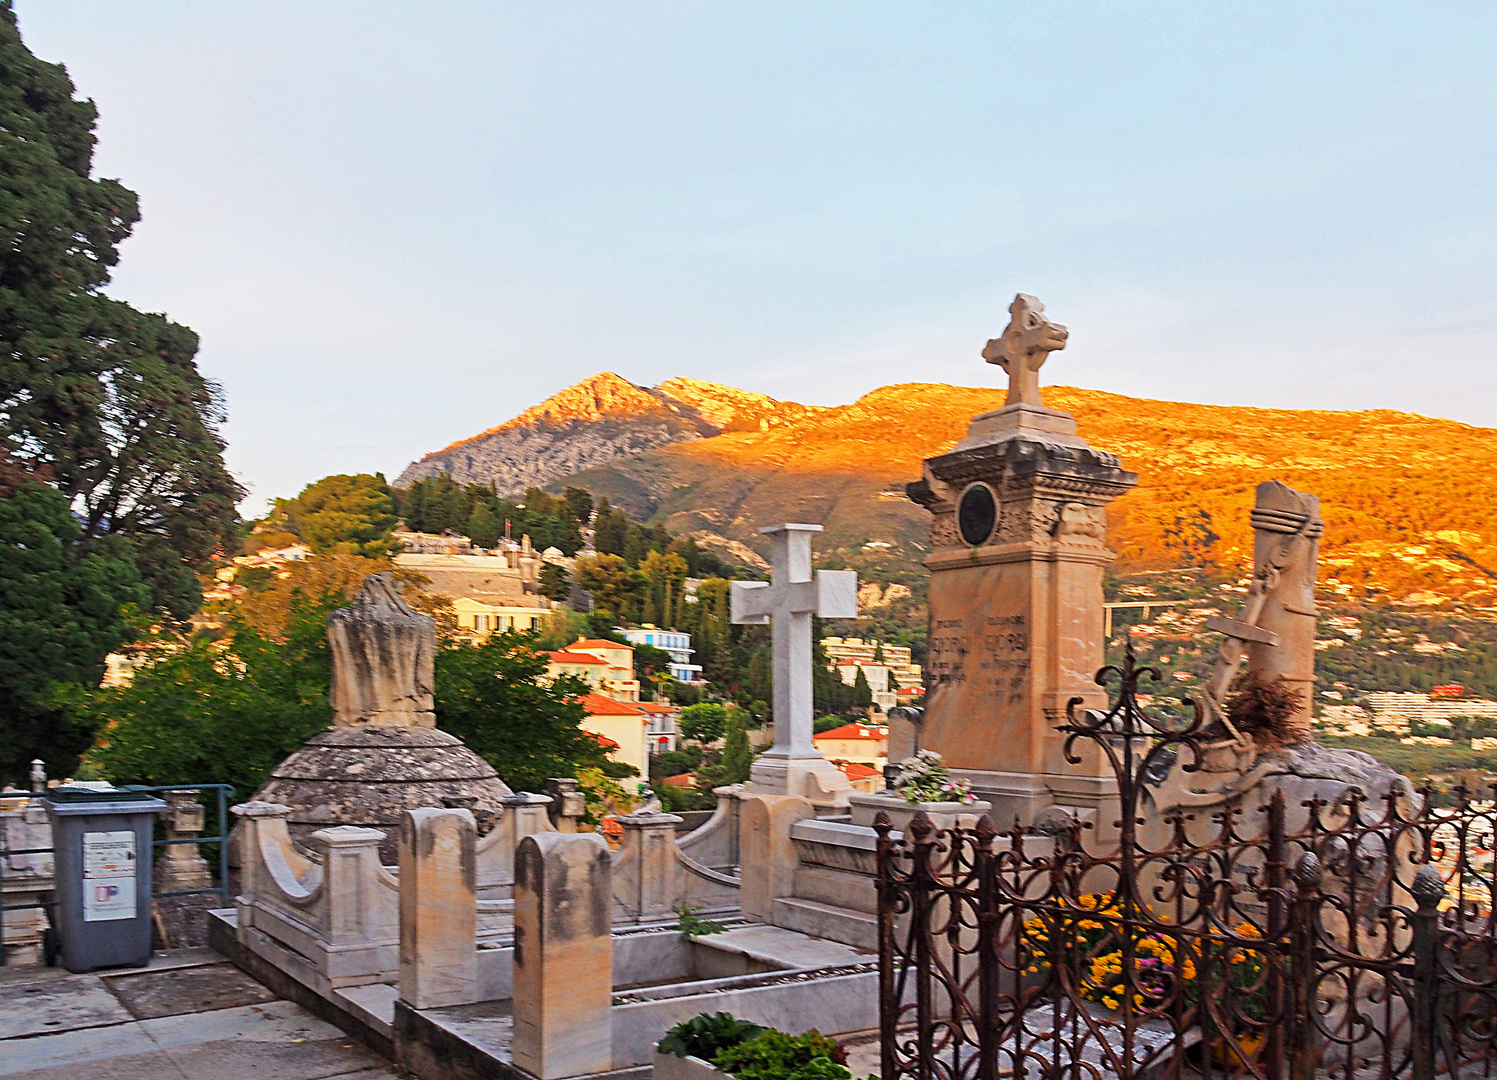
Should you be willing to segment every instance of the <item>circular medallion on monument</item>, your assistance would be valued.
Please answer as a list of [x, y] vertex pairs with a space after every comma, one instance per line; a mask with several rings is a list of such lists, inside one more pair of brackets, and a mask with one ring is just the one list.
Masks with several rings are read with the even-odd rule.
[[969, 485], [963, 492], [958, 502], [957, 515], [958, 530], [964, 543], [970, 546], [979, 546], [987, 542], [995, 531], [999, 514], [999, 505], [991, 488], [986, 483], [976, 482]]

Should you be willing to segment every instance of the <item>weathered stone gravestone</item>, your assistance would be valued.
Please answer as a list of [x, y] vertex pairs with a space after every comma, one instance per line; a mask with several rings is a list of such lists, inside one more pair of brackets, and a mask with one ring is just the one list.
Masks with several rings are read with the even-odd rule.
[[820, 525], [787, 524], [760, 529], [772, 539], [772, 583], [733, 581], [730, 594], [731, 622], [738, 624], [772, 624], [774, 665], [773, 703], [775, 743], [752, 766], [750, 793], [803, 796], [819, 807], [845, 806], [852, 787], [845, 776], [816, 749], [813, 742], [813, 701], [811, 623], [813, 613], [825, 618], [854, 618], [857, 614], [857, 584], [855, 571], [812, 570], [811, 535], [823, 530]]
[[401, 597], [398, 585], [389, 573], [368, 576], [355, 603], [329, 616], [334, 723], [278, 765], [253, 799], [291, 807], [288, 829], [302, 843], [319, 829], [343, 825], [384, 829], [381, 859], [393, 864], [402, 810], [451, 804], [468, 808], [481, 820], [493, 821], [503, 812], [502, 800], [512, 793], [488, 764], [453, 735], [436, 729], [433, 710], [435, 620], [412, 610]]
[[[1093, 751], [1080, 766], [1066, 763], [1056, 725], [1064, 723], [1068, 700], [1080, 697], [1087, 707], [1103, 707], [1106, 695], [1092, 680], [1104, 661], [1102, 626], [1104, 572], [1115, 556], [1105, 546], [1105, 506], [1138, 483], [1114, 455], [1089, 447], [1069, 414], [1042, 405], [1037, 374], [1050, 352], [1064, 348], [1068, 331], [1044, 318], [1042, 303], [1021, 293], [1010, 307], [1011, 321], [1001, 337], [989, 342], [982, 356], [1009, 372], [1010, 386], [1005, 407], [973, 418], [966, 437], [951, 452], [925, 461], [923, 479], [908, 485], [909, 497], [932, 512], [930, 606], [926, 708], [919, 745], [941, 753], [952, 772], [971, 781], [976, 793], [993, 804], [996, 821], [1029, 823], [1051, 803], [1094, 811], [1110, 801], [1116, 789], [1110, 771]], [[911, 752], [912, 732], [897, 722], [891, 725], [890, 760]]]
[[[1186, 772], [1181, 761], [1146, 794], [1154, 810], [1151, 820], [1163, 828], [1163, 814], [1181, 808], [1209, 809], [1235, 800], [1261, 806], [1275, 791], [1284, 793], [1290, 830], [1301, 826], [1305, 799], [1324, 799], [1334, 809], [1353, 787], [1378, 806], [1391, 791], [1413, 801], [1413, 789], [1405, 777], [1362, 752], [1318, 746], [1312, 739], [1311, 722], [1315, 677], [1316, 597], [1319, 540], [1324, 530], [1318, 499], [1275, 480], [1259, 484], [1251, 520], [1254, 531], [1254, 572], [1240, 619], [1212, 617], [1205, 626], [1223, 634], [1216, 670], [1199, 699], [1211, 739], [1197, 769]], [[1284, 714], [1271, 725], [1246, 726], [1241, 711], [1235, 723], [1229, 711], [1233, 693], [1263, 693], [1266, 687]]]

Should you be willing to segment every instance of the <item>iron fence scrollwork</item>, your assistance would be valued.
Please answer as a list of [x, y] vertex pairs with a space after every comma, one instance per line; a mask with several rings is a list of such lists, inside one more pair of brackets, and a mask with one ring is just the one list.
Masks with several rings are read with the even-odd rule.
[[1130, 649], [1123, 665], [1098, 672], [1100, 685], [1117, 684], [1116, 703], [1107, 711], [1068, 709], [1064, 753], [1076, 764], [1087, 746], [1101, 754], [1117, 782], [1116, 819], [1106, 831], [1072, 819], [1044, 836], [1016, 827], [1002, 833], [986, 815], [971, 827], [939, 826], [920, 811], [901, 835], [883, 814], [877, 820], [882, 1080], [956, 1080], [1220, 1077], [1292, 1080], [1492, 1076], [1497, 1025], [1497, 929], [1492, 921], [1494, 804], [1459, 791], [1455, 808], [1438, 809], [1428, 792], [1369, 801], [1355, 789], [1333, 801], [1311, 797], [1291, 806], [1273, 785], [1202, 815], [1183, 810], [1155, 812], [1148, 794], [1169, 769], [1196, 770], [1221, 734], [1199, 707], [1188, 721], [1151, 719], [1137, 704], [1139, 679], [1160, 679], [1157, 669], [1137, 667]]

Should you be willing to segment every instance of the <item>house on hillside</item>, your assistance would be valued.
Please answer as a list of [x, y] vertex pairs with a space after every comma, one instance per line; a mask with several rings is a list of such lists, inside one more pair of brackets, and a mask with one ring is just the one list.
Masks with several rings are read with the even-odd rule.
[[[881, 776], [888, 759], [888, 727], [857, 723], [850, 723], [815, 735], [812, 740], [818, 751], [852, 779], [849, 767], [856, 766], [869, 769]], [[880, 790], [883, 782], [869, 780], [868, 775], [859, 772], [860, 782], [877, 785], [860, 790]]]
[[691, 635], [680, 631], [661, 629], [649, 623], [634, 629], [616, 629], [619, 634], [635, 645], [649, 645], [663, 650], [671, 654], [670, 674], [673, 679], [682, 682], [695, 682], [700, 680], [702, 667], [690, 662], [694, 651], [691, 646]]
[[566, 647], [567, 653], [591, 655], [603, 661], [607, 666], [601, 677], [600, 691], [620, 701], [635, 702], [640, 701], [640, 684], [635, 676], [633, 655], [635, 651], [631, 645], [604, 639], [579, 639]]
[[578, 653], [564, 650], [547, 652], [548, 663], [547, 678], [552, 681], [563, 675], [571, 675], [580, 679], [595, 691], [602, 691], [608, 666], [604, 660], [590, 653]]
[[649, 722], [646, 735], [650, 754], [659, 754], [679, 748], [679, 734], [678, 721], [681, 711], [680, 707], [669, 703], [639, 702], [636, 706]]
[[652, 717], [643, 712], [637, 704], [619, 701], [597, 693], [589, 693], [581, 698], [586, 713], [581, 723], [582, 729], [616, 745], [607, 752], [610, 760], [627, 764], [636, 769], [642, 777], [648, 776]]

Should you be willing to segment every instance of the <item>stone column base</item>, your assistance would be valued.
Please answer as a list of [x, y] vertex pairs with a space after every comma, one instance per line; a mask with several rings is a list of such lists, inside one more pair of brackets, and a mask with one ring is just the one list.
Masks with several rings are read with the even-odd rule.
[[1114, 778], [1085, 777], [1068, 774], [1035, 774], [978, 770], [950, 769], [951, 776], [969, 781], [978, 798], [992, 804], [991, 817], [1000, 831], [1011, 829], [1016, 823], [1022, 828], [1030, 828], [1052, 807], [1080, 821], [1091, 823], [1097, 836], [1116, 834], [1115, 821], [1118, 815], [1117, 786]]
[[849, 797], [853, 790], [845, 775], [827, 760], [819, 756], [802, 758], [773, 757], [766, 754], [753, 763], [750, 780], [745, 786], [745, 793], [765, 795], [791, 795], [807, 798], [821, 815], [828, 811], [841, 812], [847, 808]]

